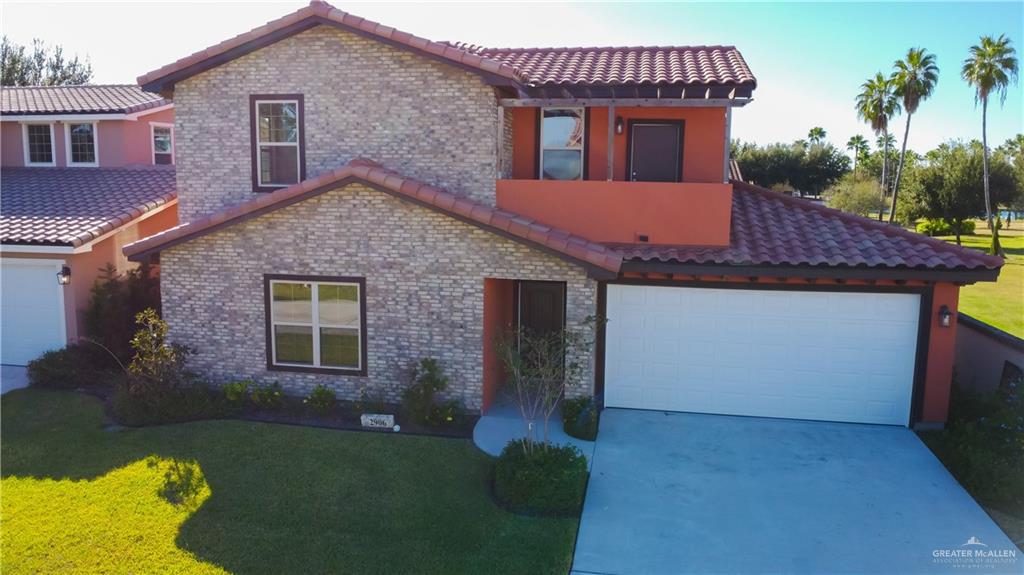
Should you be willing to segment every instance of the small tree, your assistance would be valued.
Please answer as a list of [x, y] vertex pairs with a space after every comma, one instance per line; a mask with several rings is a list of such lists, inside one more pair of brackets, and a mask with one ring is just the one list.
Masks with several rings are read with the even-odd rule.
[[577, 326], [541, 333], [523, 327], [513, 330], [501, 337], [495, 344], [505, 369], [507, 381], [513, 392], [513, 398], [527, 426], [527, 434], [524, 445], [527, 450], [533, 450], [536, 442], [533, 435], [535, 422], [539, 419], [543, 424], [543, 444], [549, 443], [549, 420], [567, 389], [580, 383], [585, 375], [590, 362], [590, 351], [594, 343], [598, 318], [590, 316]]
[[149, 395], [158, 396], [163, 393], [182, 389], [194, 383], [194, 376], [185, 369], [186, 361], [192, 351], [182, 345], [167, 343], [168, 326], [153, 309], [147, 309], [136, 315], [136, 323], [140, 327], [130, 342], [135, 354], [127, 369], [128, 373], [128, 392], [133, 395]]
[[847, 176], [841, 181], [829, 188], [824, 195], [828, 206], [858, 215], [866, 217], [885, 208], [885, 201], [881, 196], [880, 187], [877, 181], [869, 179], [863, 179], [859, 180], [851, 176]]

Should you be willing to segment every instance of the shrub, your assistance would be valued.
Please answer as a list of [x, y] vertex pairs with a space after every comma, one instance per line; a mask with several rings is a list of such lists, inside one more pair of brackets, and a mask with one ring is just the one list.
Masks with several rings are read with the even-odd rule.
[[334, 408], [336, 400], [336, 395], [334, 391], [319, 383], [305, 400], [305, 403], [311, 407], [317, 412], [321, 414], [327, 414]]
[[592, 441], [596, 439], [598, 428], [598, 412], [596, 402], [590, 397], [583, 397], [574, 399], [564, 400], [562, 406], [563, 427], [565, 432], [572, 437]]
[[139, 329], [131, 341], [135, 354], [125, 376], [120, 379], [117, 390], [111, 399], [111, 409], [116, 420], [127, 425], [161, 424], [217, 417], [226, 414], [226, 406], [220, 395], [212, 392], [186, 369], [187, 358], [192, 352], [186, 347], [166, 342], [167, 324], [157, 316], [155, 310], [147, 309], [137, 315], [136, 319]]
[[159, 314], [160, 306], [159, 280], [146, 263], [119, 276], [115, 267], [108, 264], [91, 289], [90, 299], [83, 317], [83, 328], [87, 338], [105, 347], [120, 361], [126, 363], [132, 358], [134, 352], [130, 343], [136, 328], [135, 319], [139, 313], [147, 309], [152, 309]]
[[937, 219], [925, 218], [918, 222], [915, 227], [917, 232], [928, 236], [943, 236], [952, 234], [952, 228], [949, 223], [942, 219]]
[[438, 361], [432, 358], [423, 358], [413, 370], [413, 383], [403, 393], [403, 407], [409, 417], [413, 420], [424, 425], [437, 426], [455, 424], [461, 416], [462, 408], [458, 402], [449, 402], [439, 405], [436, 395], [448, 387], [449, 381]]
[[272, 384], [253, 388], [250, 395], [253, 404], [260, 408], [274, 410], [279, 409], [283, 403], [283, 392], [281, 386], [277, 381]]
[[536, 444], [532, 447], [524, 440], [515, 440], [506, 445], [496, 462], [494, 482], [495, 497], [514, 512], [547, 515], [567, 515], [579, 513], [585, 492], [588, 472], [585, 456], [574, 446], [555, 446], [548, 444]]
[[364, 385], [357, 392], [357, 398], [353, 401], [351, 406], [354, 413], [357, 415], [370, 412], [379, 413], [384, 413], [389, 409], [386, 400], [386, 396], [383, 390], [378, 390], [372, 393], [369, 387]]
[[108, 378], [108, 374], [103, 370], [107, 363], [106, 353], [100, 349], [89, 345], [72, 344], [64, 348], [47, 352], [27, 365], [27, 373], [30, 383], [34, 387], [49, 389], [71, 389], [88, 388], [103, 384]]
[[227, 402], [234, 407], [243, 407], [247, 402], [249, 395], [249, 390], [253, 383], [251, 380], [238, 380], [227, 384], [222, 387], [222, 392]]
[[131, 394], [123, 385], [114, 393], [110, 400], [111, 413], [117, 422], [129, 426], [157, 425], [223, 417], [229, 414], [228, 407], [219, 395], [200, 383], [196, 383], [187, 387], [163, 392], [159, 394], [141, 397]]

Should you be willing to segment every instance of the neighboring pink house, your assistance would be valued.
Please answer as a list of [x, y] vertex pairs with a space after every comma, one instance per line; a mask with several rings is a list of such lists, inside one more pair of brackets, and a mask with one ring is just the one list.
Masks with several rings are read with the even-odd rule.
[[2, 88], [0, 107], [0, 176], [3, 185], [0, 206], [0, 301], [0, 334], [0, 364], [23, 365], [47, 350], [60, 347], [81, 336], [80, 321], [94, 281], [108, 263], [123, 272], [133, 266], [121, 253], [121, 246], [178, 224], [174, 159], [174, 112], [172, 102], [131, 84], [102, 86], [34, 87]]

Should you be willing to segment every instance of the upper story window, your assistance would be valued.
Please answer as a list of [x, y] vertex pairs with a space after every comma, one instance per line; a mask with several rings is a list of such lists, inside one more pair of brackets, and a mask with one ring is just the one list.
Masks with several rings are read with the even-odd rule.
[[23, 135], [24, 161], [26, 166], [55, 166], [54, 131], [52, 122], [44, 124], [23, 124]]
[[541, 112], [541, 179], [568, 180], [579, 180], [583, 178], [583, 157], [584, 151], [585, 117], [583, 108], [544, 108]]
[[168, 165], [174, 163], [173, 139], [173, 128], [171, 124], [151, 123], [153, 162], [154, 165]]
[[67, 166], [98, 166], [97, 139], [97, 127], [95, 123], [67, 123]]
[[286, 276], [266, 276], [267, 300], [270, 306], [268, 312], [269, 368], [328, 370], [365, 375], [366, 345], [364, 290], [364, 278], [329, 278]]
[[251, 97], [253, 174], [254, 190], [259, 191], [270, 191], [297, 183], [305, 177], [304, 154], [304, 115], [302, 95], [264, 95]]

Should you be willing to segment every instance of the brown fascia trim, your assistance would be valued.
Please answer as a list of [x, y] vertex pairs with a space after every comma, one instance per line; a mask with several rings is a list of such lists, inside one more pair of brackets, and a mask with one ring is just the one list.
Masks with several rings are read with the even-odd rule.
[[454, 212], [445, 210], [436, 205], [413, 198], [357, 176], [348, 176], [341, 179], [297, 195], [255, 209], [235, 218], [227, 219], [192, 233], [188, 233], [162, 244], [155, 248], [128, 255], [130, 261], [155, 261], [151, 256], [170, 248], [194, 239], [306, 200], [312, 197], [353, 184], [358, 183], [457, 220], [564, 260], [584, 268], [591, 279], [608, 280], [617, 278], [617, 273], [531, 240], [469, 218]]
[[996, 281], [1000, 268], [955, 269], [945, 270], [934, 269], [845, 267], [837, 266], [761, 265], [693, 264], [628, 260], [622, 263], [621, 272], [670, 274], [687, 276], [785, 277], [815, 279], [876, 280], [946, 282], [965, 284], [983, 281]]
[[160, 94], [167, 98], [173, 97], [174, 85], [178, 82], [275, 43], [279, 41], [306, 31], [320, 25], [331, 26], [405, 51], [470, 72], [483, 78], [488, 85], [520, 88], [514, 81], [508, 78], [440, 56], [394, 40], [373, 34], [367, 31], [340, 23], [322, 16], [314, 15], [290, 24], [225, 51], [153, 80], [147, 82], [141, 86], [143, 90]]

